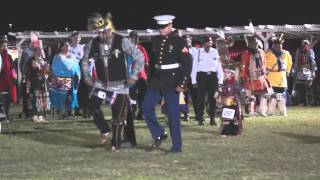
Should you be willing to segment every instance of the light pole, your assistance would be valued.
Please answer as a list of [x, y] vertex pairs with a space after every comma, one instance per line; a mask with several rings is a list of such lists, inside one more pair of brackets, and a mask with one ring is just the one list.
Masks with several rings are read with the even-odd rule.
[[14, 25], [10, 23], [9, 25], [8, 23], [9, 27], [9, 32], [13, 31], [12, 30], [12, 25]]

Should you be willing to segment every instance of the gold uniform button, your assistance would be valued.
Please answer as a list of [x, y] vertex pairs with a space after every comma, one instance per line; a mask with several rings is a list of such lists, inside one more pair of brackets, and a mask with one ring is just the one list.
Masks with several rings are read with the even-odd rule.
[[175, 74], [173, 71], [172, 75], [174, 76]]
[[159, 59], [162, 59], [162, 57], [159, 57]]
[[164, 43], [162, 43], [161, 46], [164, 46]]
[[164, 52], [160, 52], [160, 55], [164, 54], [162, 53]]
[[185, 85], [181, 85], [181, 88], [185, 87], [183, 86]]
[[162, 62], [163, 61], [159, 61], [160, 65]]

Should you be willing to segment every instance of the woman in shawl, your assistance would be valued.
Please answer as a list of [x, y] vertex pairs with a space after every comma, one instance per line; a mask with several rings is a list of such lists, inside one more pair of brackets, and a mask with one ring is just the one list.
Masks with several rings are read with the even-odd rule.
[[52, 106], [55, 107], [58, 112], [65, 118], [66, 109], [73, 109], [78, 107], [77, 94], [77, 90], [78, 84], [80, 77], [80, 68], [78, 62], [76, 58], [73, 54], [69, 53], [70, 46], [68, 41], [63, 41], [59, 46], [59, 52], [53, 57], [52, 72], [51, 99]]

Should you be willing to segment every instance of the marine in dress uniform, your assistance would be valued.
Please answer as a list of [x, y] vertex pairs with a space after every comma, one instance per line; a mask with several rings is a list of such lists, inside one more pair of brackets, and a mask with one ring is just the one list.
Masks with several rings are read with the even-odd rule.
[[215, 94], [218, 89], [218, 86], [222, 87], [223, 79], [223, 72], [218, 51], [214, 48], [212, 48], [212, 41], [211, 37], [206, 37], [204, 41], [203, 47], [198, 50], [197, 57], [193, 60], [193, 64], [191, 76], [193, 86], [197, 86], [197, 104], [196, 108], [197, 108], [196, 120], [198, 121], [199, 125], [203, 125], [204, 119], [203, 117], [205, 104], [205, 95], [208, 94], [209, 111], [210, 121], [210, 125], [216, 125], [215, 119], [216, 109], [216, 99]]
[[172, 146], [169, 152], [174, 153], [181, 152], [182, 148], [181, 129], [179, 113], [179, 93], [185, 90], [192, 67], [192, 61], [186, 42], [173, 31], [172, 24], [172, 20], [176, 17], [169, 15], [163, 15], [159, 16], [155, 16], [154, 18], [159, 26], [160, 33], [161, 35], [154, 38], [152, 42], [153, 59], [150, 62], [150, 66], [151, 70], [148, 85], [148, 89], [142, 104], [142, 109], [149, 129], [150, 129], [154, 142], [152, 146], [154, 149], [160, 146], [161, 142], [167, 138], [167, 134], [165, 130], [158, 121], [155, 112], [155, 108], [163, 95], [166, 103], [166, 108], [168, 111], [169, 125], [172, 142]]

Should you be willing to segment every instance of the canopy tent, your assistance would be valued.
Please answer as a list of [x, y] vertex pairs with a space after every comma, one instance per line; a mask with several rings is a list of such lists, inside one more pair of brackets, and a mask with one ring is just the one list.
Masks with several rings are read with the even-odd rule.
[[[313, 37], [320, 37], [320, 24], [306, 24], [302, 25], [263, 25], [253, 26], [254, 32], [261, 33], [260, 37], [266, 45], [273, 33], [284, 33], [284, 37], [290, 39], [300, 39], [308, 37], [311, 42]], [[192, 28], [180, 29], [179, 31], [182, 35], [201, 36], [218, 36], [222, 32], [226, 35], [232, 35], [236, 39], [242, 38], [246, 34], [250, 34], [252, 31], [250, 26], [234, 26], [228, 27], [226, 26], [222, 28], [215, 28], [207, 27], [203, 29]], [[64, 39], [70, 36], [72, 32], [60, 32], [56, 31], [52, 32], [41, 32], [37, 31], [36, 34], [40, 39]], [[8, 34], [15, 37], [17, 41], [16, 46], [19, 49], [26, 41], [30, 39], [30, 32], [9, 32]], [[159, 31], [152, 29], [148, 29], [144, 30], [136, 30], [142, 42], [146, 42], [150, 41], [151, 37], [154, 36], [159, 35]], [[84, 31], [80, 31], [84, 40], [84, 41], [96, 36], [95, 32]], [[124, 36], [128, 36], [131, 30], [129, 29], [127, 30], [119, 30], [116, 32]], [[267, 49], [268, 45], [263, 48]]]

